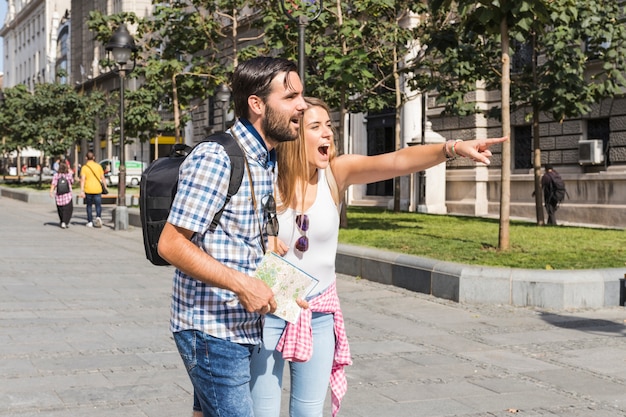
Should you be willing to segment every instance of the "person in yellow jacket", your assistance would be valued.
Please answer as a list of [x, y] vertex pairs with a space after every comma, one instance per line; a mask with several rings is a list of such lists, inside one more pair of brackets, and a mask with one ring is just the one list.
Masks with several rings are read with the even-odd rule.
[[[81, 190], [80, 197], [84, 199], [86, 205], [87, 215], [87, 227], [102, 227], [101, 212], [102, 214], [102, 202], [103, 184], [105, 184], [105, 179], [104, 172], [100, 164], [95, 161], [95, 154], [90, 150], [86, 155], [87, 163], [81, 167], [80, 180]], [[92, 207], [95, 203], [96, 217], [94, 222], [93, 216]]]

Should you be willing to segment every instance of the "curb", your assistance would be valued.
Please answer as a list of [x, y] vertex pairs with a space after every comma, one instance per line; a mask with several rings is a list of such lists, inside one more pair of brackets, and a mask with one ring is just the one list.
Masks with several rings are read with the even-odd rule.
[[348, 245], [339, 243], [336, 265], [337, 272], [458, 302], [469, 303], [502, 304], [506, 305], [536, 307], [558, 310], [584, 308], [597, 308], [624, 305], [624, 278], [626, 278], [626, 268], [613, 268], [594, 270], [539, 270], [478, 266], [439, 261], [411, 255], [399, 254], [370, 248]]

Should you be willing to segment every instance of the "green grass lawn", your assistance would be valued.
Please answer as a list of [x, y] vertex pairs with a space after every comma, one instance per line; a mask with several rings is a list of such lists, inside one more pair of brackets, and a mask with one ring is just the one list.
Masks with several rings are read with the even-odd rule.
[[[503, 252], [497, 250], [499, 229], [499, 220], [449, 215], [433, 215], [403, 212], [397, 213], [375, 208], [348, 207], [348, 227], [339, 230], [339, 241], [343, 243], [370, 247], [446, 261], [478, 265], [539, 269], [593, 269], [626, 267], [626, 231], [620, 230], [563, 226], [538, 226], [530, 222], [510, 221], [510, 250]], [[4, 186], [37, 189], [37, 184], [3, 184]], [[109, 195], [117, 195], [117, 187], [109, 187]], [[43, 190], [48, 190], [49, 184], [44, 184]], [[139, 189], [127, 189], [127, 194]]]
[[340, 229], [339, 242], [370, 247], [440, 260], [469, 264], [536, 269], [592, 269], [626, 267], [626, 231], [618, 230], [562, 226], [538, 226], [534, 223], [510, 221], [510, 250], [503, 252], [498, 250], [499, 220], [447, 215], [433, 215], [414, 213], [396, 213], [380, 209], [349, 207], [347, 213], [349, 227]]

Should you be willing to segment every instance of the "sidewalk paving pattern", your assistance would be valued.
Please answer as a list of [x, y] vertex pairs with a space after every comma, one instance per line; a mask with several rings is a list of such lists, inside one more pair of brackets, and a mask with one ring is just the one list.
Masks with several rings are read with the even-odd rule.
[[[31, 204], [0, 197], [0, 416], [96, 417], [191, 416], [191, 387], [168, 328], [172, 269], [168, 267], [154, 267], [145, 260], [140, 229], [113, 231], [110, 207], [105, 209], [103, 229], [86, 228], [84, 206], [76, 206], [69, 230], [58, 228], [55, 204]], [[554, 311], [498, 305], [474, 305], [462, 304], [342, 275], [338, 282], [354, 364], [346, 369], [349, 387], [339, 415], [343, 417], [461, 417], [503, 416], [626, 417], [626, 312], [623, 307], [567, 311]], [[287, 416], [285, 403], [282, 416]]]

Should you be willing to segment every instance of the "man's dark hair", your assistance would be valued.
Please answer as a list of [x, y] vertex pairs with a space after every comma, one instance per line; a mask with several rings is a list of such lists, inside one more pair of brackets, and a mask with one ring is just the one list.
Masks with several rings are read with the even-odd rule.
[[240, 63], [237, 67], [232, 77], [231, 84], [233, 95], [234, 108], [236, 117], [240, 117], [249, 118], [248, 98], [252, 95], [258, 96], [265, 102], [271, 91], [271, 82], [279, 73], [285, 73], [284, 85], [287, 86], [288, 82], [287, 74], [291, 72], [297, 72], [297, 65], [293, 62], [282, 58], [262, 57], [257, 57]]

